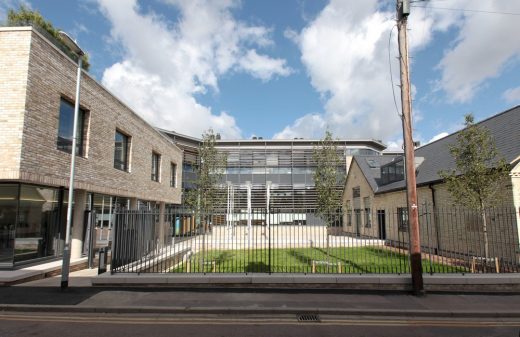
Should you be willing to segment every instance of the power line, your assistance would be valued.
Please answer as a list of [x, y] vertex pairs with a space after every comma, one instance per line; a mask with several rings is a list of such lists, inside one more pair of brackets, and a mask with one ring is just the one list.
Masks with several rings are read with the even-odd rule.
[[487, 14], [498, 14], [503, 15], [520, 16], [520, 13], [507, 12], [491, 11], [479, 10], [469, 9], [453, 8], [441, 7], [429, 6], [425, 6], [411, 5], [411, 7], [418, 8], [436, 9], [443, 10], [461, 11], [466, 12], [480, 13]]
[[402, 114], [399, 110], [396, 99], [395, 92], [393, 77], [391, 61], [391, 50], [390, 45], [391, 47], [391, 41], [392, 33], [396, 25], [394, 25], [391, 30], [389, 35], [388, 46], [388, 55], [390, 74], [391, 84], [393, 97], [394, 103], [396, 110], [397, 113], [400, 118], [402, 118]]

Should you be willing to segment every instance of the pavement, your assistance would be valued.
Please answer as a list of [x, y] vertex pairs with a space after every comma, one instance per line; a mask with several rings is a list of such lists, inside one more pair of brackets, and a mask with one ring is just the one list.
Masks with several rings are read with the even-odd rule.
[[60, 290], [60, 276], [28, 282], [14, 286], [0, 287], [0, 311], [37, 312], [120, 313], [181, 314], [297, 314], [347, 315], [428, 317], [515, 318], [520, 318], [520, 293], [498, 294], [429, 293], [420, 297], [413, 296], [407, 292], [376, 291], [370, 292], [339, 289], [306, 289], [301, 287], [279, 289], [257, 288], [253, 289], [205, 288], [190, 289], [189, 284], [182, 288], [148, 287], [91, 287], [92, 280], [97, 274], [97, 269], [86, 270], [70, 273], [69, 289]]

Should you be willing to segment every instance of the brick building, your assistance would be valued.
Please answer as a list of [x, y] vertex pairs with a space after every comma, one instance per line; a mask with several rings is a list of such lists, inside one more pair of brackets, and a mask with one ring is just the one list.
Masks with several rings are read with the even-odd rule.
[[[69, 178], [72, 142], [72, 131], [77, 65], [48, 38], [32, 27], [0, 28], [0, 177], [0, 266], [8, 267], [19, 263], [60, 256], [63, 247], [67, 192]], [[107, 241], [115, 209], [157, 208], [162, 211], [171, 204], [179, 204], [181, 199], [181, 172], [183, 152], [167, 137], [160, 133], [114, 96], [87, 73], [83, 71], [80, 92], [80, 111], [75, 180], [75, 197], [72, 233], [72, 257], [79, 257], [83, 251], [85, 210], [96, 210], [97, 241]]]
[[[356, 235], [400, 242], [408, 242], [408, 225], [404, 163], [403, 156], [374, 156], [366, 157], [354, 156], [347, 175], [343, 196], [344, 218], [344, 231]], [[448, 146], [456, 142], [457, 132], [437, 141], [430, 143], [415, 150], [417, 189], [422, 245], [427, 248], [434, 247], [436, 251], [440, 250], [453, 253], [462, 251], [468, 255], [482, 255], [483, 247], [481, 219], [468, 210], [460, 209], [454, 212], [455, 204], [438, 172], [456, 167]], [[520, 215], [520, 105], [477, 123], [481, 126], [488, 129], [495, 142], [498, 151], [511, 166], [510, 177], [504, 184], [501, 191], [502, 203], [501, 209], [506, 213], [488, 215], [489, 227], [490, 253], [494, 256], [501, 255], [516, 261], [520, 252], [519, 229]], [[506, 241], [512, 247], [505, 247]]]

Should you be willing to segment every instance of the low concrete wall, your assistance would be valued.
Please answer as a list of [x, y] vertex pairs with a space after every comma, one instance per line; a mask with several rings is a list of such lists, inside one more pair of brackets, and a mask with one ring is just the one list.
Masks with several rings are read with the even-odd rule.
[[[410, 274], [404, 275], [320, 275], [298, 274], [266, 274], [262, 273], [254, 274], [156, 274], [152, 273], [139, 275], [119, 273], [114, 275], [106, 274], [100, 275], [92, 279], [92, 286], [156, 286], [178, 288], [268, 288], [313, 289], [337, 289], [375, 291], [412, 291]], [[425, 290], [432, 292], [509, 292], [520, 293], [520, 274], [482, 275], [458, 275], [440, 274], [438, 275], [424, 275]]]

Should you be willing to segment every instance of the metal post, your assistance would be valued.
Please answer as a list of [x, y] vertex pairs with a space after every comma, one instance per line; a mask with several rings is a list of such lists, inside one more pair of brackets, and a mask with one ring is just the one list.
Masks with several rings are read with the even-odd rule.
[[72, 216], [72, 208], [74, 188], [75, 160], [76, 156], [77, 132], [78, 116], [79, 112], [80, 90], [82, 59], [81, 54], [78, 59], [76, 95], [73, 124], [73, 134], [71, 154], [71, 161], [69, 185], [68, 204], [67, 210], [65, 243], [64, 247], [63, 256], [62, 269], [61, 288], [65, 290], [68, 286], [70, 260], [71, 238], [70, 236]]
[[410, 258], [412, 282], [413, 291], [416, 296], [424, 293], [422, 273], [420, 240], [418, 214], [415, 169], [415, 165], [414, 146], [412, 134], [410, 85], [409, 74], [407, 34], [407, 18], [409, 14], [409, 0], [397, 0], [397, 20], [398, 33], [401, 87], [403, 136], [404, 140], [405, 159], [408, 213], [410, 236]]
[[247, 216], [248, 236], [248, 242], [249, 248], [251, 245], [252, 229], [252, 225], [251, 216], [252, 218], [251, 209], [251, 190], [252, 186], [250, 181], [246, 182], [247, 192]]

